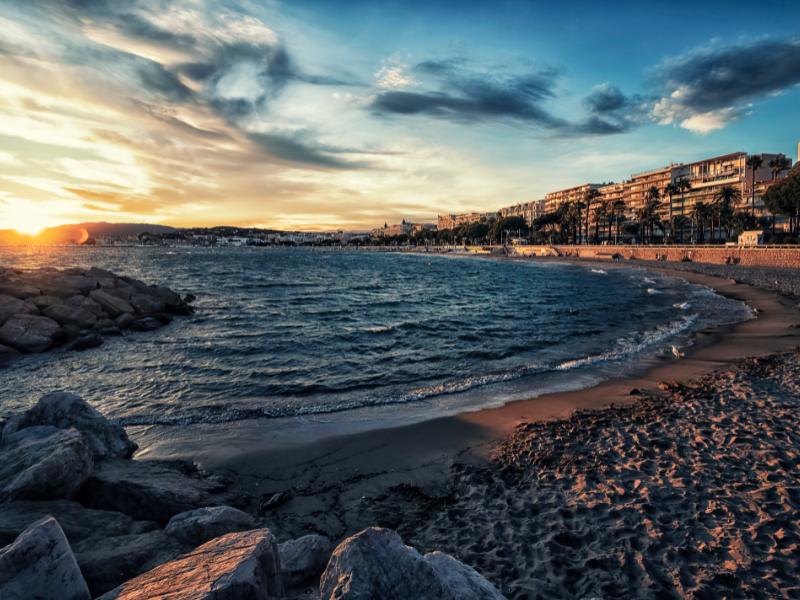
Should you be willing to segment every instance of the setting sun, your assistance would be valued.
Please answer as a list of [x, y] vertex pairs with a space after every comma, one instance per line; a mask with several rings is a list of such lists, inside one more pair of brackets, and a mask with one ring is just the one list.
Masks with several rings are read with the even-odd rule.
[[59, 220], [49, 215], [44, 215], [37, 204], [27, 200], [7, 198], [0, 207], [0, 229], [11, 229], [24, 235], [34, 236], [40, 233], [46, 228], [59, 224]]

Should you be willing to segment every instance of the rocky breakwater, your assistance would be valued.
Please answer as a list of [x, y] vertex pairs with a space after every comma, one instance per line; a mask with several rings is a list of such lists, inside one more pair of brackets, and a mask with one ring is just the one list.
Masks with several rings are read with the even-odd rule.
[[74, 267], [61, 270], [49, 267], [32, 272], [25, 272], [19, 269], [0, 267], [0, 364], [24, 353], [36, 353], [58, 348], [84, 350], [101, 345], [105, 336], [121, 336], [125, 330], [138, 331], [151, 331], [171, 322], [175, 315], [188, 315], [194, 310], [185, 300], [167, 287], [152, 285], [98, 268], [85, 269]]
[[329, 539], [315, 534], [279, 543], [272, 532], [245, 510], [257, 501], [229, 490], [229, 481], [195, 470], [185, 463], [131, 460], [137, 448], [124, 431], [75, 394], [57, 392], [43, 396], [33, 408], [12, 417], [0, 430], [0, 599], [38, 598], [42, 600], [142, 600], [156, 598], [190, 600], [275, 600], [279, 598], [319, 598], [323, 600], [405, 600], [412, 597], [445, 600], [501, 600], [501, 594], [478, 573], [449, 556], [437, 552], [423, 556], [403, 544], [397, 532], [373, 527], [343, 541], [334, 551]]

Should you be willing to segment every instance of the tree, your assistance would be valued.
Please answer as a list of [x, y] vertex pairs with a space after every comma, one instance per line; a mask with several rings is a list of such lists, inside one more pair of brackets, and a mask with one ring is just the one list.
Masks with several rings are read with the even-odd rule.
[[669, 219], [672, 219], [672, 196], [680, 193], [680, 189], [676, 183], [671, 182], [663, 189], [663, 195], [668, 198], [669, 206]]
[[594, 239], [595, 243], [599, 243], [599, 228], [601, 220], [605, 220], [608, 215], [607, 211], [609, 206], [609, 202], [603, 202], [603, 203], [596, 205], [593, 211], [593, 215], [595, 222], [595, 234]]
[[709, 214], [709, 208], [707, 204], [703, 202], [697, 202], [694, 207], [691, 215], [693, 220], [697, 225], [698, 231], [697, 240], [698, 242], [703, 240], [705, 236], [705, 223]]
[[[778, 174], [782, 171], [789, 168], [791, 162], [782, 154], [778, 154], [775, 159], [771, 160], [768, 164], [772, 171], [773, 175], [773, 180], [775, 180]], [[775, 213], [772, 213], [772, 237], [775, 237]]]
[[764, 196], [764, 204], [773, 216], [773, 232], [774, 230], [774, 215], [779, 214], [786, 215], [789, 219], [789, 234], [794, 237], [800, 229], [799, 217], [800, 213], [800, 172], [793, 172], [784, 179], [777, 182], [768, 188]]
[[590, 189], [584, 194], [584, 198], [586, 209], [586, 241], [588, 245], [589, 239], [589, 218], [593, 202], [603, 195], [596, 189]]
[[692, 188], [692, 185], [688, 178], [684, 178], [682, 179], [676, 180], [675, 184], [678, 189], [681, 196], [681, 214], [683, 215], [685, 212], [685, 196], [688, 191]]
[[754, 218], [754, 201], [755, 191], [754, 187], [755, 177], [756, 170], [762, 166], [763, 162], [763, 157], [756, 155], [751, 155], [746, 159], [745, 163], [747, 167], [751, 169], [751, 213]]

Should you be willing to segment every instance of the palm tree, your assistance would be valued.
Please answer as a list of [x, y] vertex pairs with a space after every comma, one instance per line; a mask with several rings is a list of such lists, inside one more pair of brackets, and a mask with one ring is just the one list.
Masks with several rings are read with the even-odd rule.
[[607, 211], [609, 203], [606, 201], [595, 206], [593, 213], [594, 218], [595, 222], [595, 243], [599, 243], [599, 229], [600, 221], [606, 219], [608, 215]]
[[663, 189], [663, 195], [668, 197], [669, 203], [669, 219], [672, 219], [672, 196], [680, 193], [680, 189], [676, 183], [671, 182]]
[[[782, 171], [789, 168], [791, 162], [782, 154], [778, 154], [775, 159], [771, 160], [768, 164], [772, 171], [773, 175], [773, 180], [775, 180], [778, 174]], [[773, 212], [772, 217], [772, 237], [775, 237], [775, 215]]]
[[755, 192], [754, 187], [755, 171], [761, 167], [763, 163], [763, 157], [756, 155], [750, 155], [745, 162], [746, 166], [751, 169], [751, 214], [754, 218], [754, 198]]
[[701, 241], [704, 239], [705, 229], [705, 222], [709, 215], [709, 206], [703, 202], [697, 202], [693, 208], [692, 215], [693, 222], [697, 223], [698, 230], [697, 241]]
[[734, 186], [725, 186], [718, 190], [713, 199], [714, 202], [722, 204], [726, 211], [730, 209], [731, 203], [736, 204], [741, 202], [742, 197], [741, 190]]
[[653, 226], [658, 218], [657, 213], [660, 203], [661, 193], [656, 186], [651, 186], [646, 193], [646, 201], [644, 209], [644, 215], [649, 226], [649, 236], [652, 244], [653, 230]]
[[671, 230], [671, 235], [673, 239], [676, 237], [676, 233], [681, 231], [687, 219], [684, 215], [674, 215], [666, 222]]
[[586, 241], [588, 245], [589, 229], [589, 220], [590, 212], [593, 202], [602, 195], [598, 190], [594, 189], [589, 189], [584, 195], [584, 199], [586, 206]]
[[678, 189], [681, 196], [681, 214], [683, 215], [685, 211], [685, 195], [692, 187], [692, 185], [688, 178], [676, 180], [675, 184]]

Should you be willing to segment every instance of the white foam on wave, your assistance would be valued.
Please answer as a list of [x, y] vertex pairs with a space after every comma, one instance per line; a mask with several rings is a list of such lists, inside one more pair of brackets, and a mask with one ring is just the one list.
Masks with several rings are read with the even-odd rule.
[[650, 294], [661, 294], [662, 292], [658, 290], [652, 288], [648, 288], [647, 293]]
[[592, 269], [593, 274], [594, 273], [601, 274], [607, 274], [606, 271], [605, 271], [601, 269]]
[[364, 331], [367, 332], [371, 332], [375, 333], [379, 332], [383, 332], [391, 330], [393, 328], [390, 326], [378, 326], [376, 327], [365, 328]]
[[678, 308], [684, 310], [691, 308], [691, 304], [688, 302], [684, 302], [682, 303], [677, 303], [673, 305], [674, 308]]
[[563, 372], [603, 362], [620, 361], [642, 352], [689, 328], [699, 315], [695, 314], [659, 327], [653, 332], [635, 333], [618, 340], [615, 348], [601, 354], [565, 362], [554, 366], [540, 365], [525, 366], [507, 372], [468, 377], [462, 380], [425, 387], [406, 394], [376, 398], [370, 397], [340, 404], [281, 409], [240, 409], [214, 415], [194, 416], [170, 416], [136, 417], [117, 419], [112, 422], [122, 426], [151, 425], [186, 425], [194, 423], [216, 423], [253, 418], [271, 418], [304, 416], [326, 414], [374, 406], [410, 403], [433, 397], [464, 392], [483, 386], [512, 381], [528, 375], [557, 371]]

